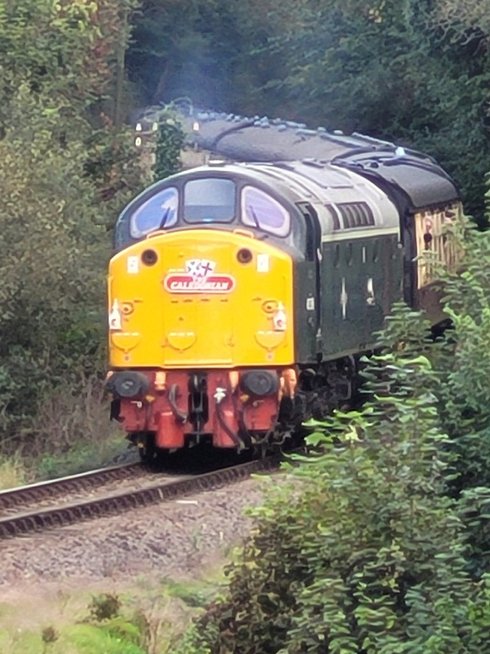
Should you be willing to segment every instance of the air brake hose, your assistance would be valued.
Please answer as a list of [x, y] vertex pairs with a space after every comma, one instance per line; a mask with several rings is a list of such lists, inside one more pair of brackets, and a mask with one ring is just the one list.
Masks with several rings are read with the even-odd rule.
[[243, 408], [239, 407], [237, 401], [236, 394], [233, 394], [232, 399], [234, 409], [238, 417], [238, 425], [241, 433], [246, 437], [247, 445], [252, 448], [253, 441], [252, 436], [245, 424], [244, 419], [244, 415]]
[[172, 384], [169, 391], [168, 396], [169, 403], [171, 407], [172, 412], [176, 419], [183, 423], [187, 421], [188, 417], [186, 413], [182, 412], [178, 407], [176, 403], [177, 384]]
[[240, 450], [246, 448], [243, 442], [238, 435], [229, 428], [224, 419], [221, 406], [221, 401], [216, 401], [216, 410], [218, 418], [218, 421], [220, 425], [237, 446]]

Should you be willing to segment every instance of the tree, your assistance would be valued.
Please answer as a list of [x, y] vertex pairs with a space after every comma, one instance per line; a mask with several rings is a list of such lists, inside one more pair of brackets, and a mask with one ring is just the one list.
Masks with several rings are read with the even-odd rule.
[[[139, 92], [146, 103], [155, 104], [161, 101], [169, 101], [180, 95], [186, 95], [192, 88], [196, 93], [195, 102], [199, 101], [200, 78], [203, 70], [207, 65], [211, 47], [206, 30], [201, 22], [201, 13], [204, 9], [204, 3], [193, 0], [143, 0], [140, 11], [134, 19], [133, 43], [128, 52], [128, 70], [132, 79], [137, 79], [139, 83]], [[216, 5], [216, 0], [210, 3], [210, 12]], [[212, 88], [214, 80], [209, 80], [207, 86]]]
[[[319, 123], [331, 129], [339, 128], [349, 132], [356, 130], [418, 148], [435, 156], [460, 184], [469, 211], [482, 214], [483, 180], [488, 152], [487, 86], [490, 73], [487, 48], [475, 49], [464, 41], [451, 38], [440, 26], [441, 17], [431, 3], [408, 0], [401, 2], [338, 2], [322, 3], [310, 0], [293, 12], [294, 19], [284, 33], [271, 36], [264, 58], [271, 53], [284, 61], [283, 76], [269, 80], [264, 90], [264, 101], [278, 111], [281, 105], [294, 109], [294, 116], [312, 124]], [[280, 17], [291, 8], [288, 2], [274, 13]], [[472, 152], [470, 165], [461, 153]]]
[[0, 1], [0, 47], [3, 85], [0, 89], [0, 173], [4, 182], [0, 203], [0, 268], [2, 276], [0, 295], [1, 360], [0, 373], [0, 437], [4, 443], [15, 433], [14, 444], [22, 433], [39, 430], [35, 416], [50, 394], [77, 394], [80, 376], [95, 373], [104, 341], [104, 268], [111, 248], [106, 226], [114, 221], [116, 211], [141, 182], [137, 164], [130, 159], [128, 134], [113, 129], [109, 118], [101, 111], [105, 95], [111, 90], [115, 37], [111, 31], [119, 26], [118, 3], [109, 0], [65, 2], [22, 0], [16, 3]]
[[355, 130], [417, 148], [434, 155], [460, 184], [469, 211], [482, 221], [483, 180], [489, 151], [488, 84], [490, 72], [486, 33], [488, 21], [473, 0], [427, 1], [334, 0], [328, 3], [312, 0], [278, 2], [250, 0], [234, 3], [217, 0], [213, 2], [146, 0], [135, 26], [134, 41], [128, 57], [132, 79], [143, 78], [146, 101], [169, 102], [179, 95], [190, 96], [196, 105], [238, 113], [277, 115], [350, 132]]

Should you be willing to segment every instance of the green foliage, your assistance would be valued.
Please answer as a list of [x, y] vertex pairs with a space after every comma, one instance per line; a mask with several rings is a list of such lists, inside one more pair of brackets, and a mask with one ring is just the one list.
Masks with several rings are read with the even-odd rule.
[[[18, 87], [19, 80], [24, 80], [32, 93], [49, 94], [56, 108], [72, 116], [103, 98], [111, 89], [115, 63], [115, 52], [119, 44], [124, 44], [128, 37], [124, 27], [124, 12], [133, 9], [136, 3], [132, 0], [106, 0], [102, 3], [73, 0], [67, 3], [44, 0], [19, 0], [15, 2], [0, 1], [0, 38], [1, 70], [3, 83], [1, 92], [6, 96], [0, 111], [0, 124], [10, 124], [10, 109], [8, 101]], [[56, 110], [52, 107], [44, 111], [48, 115]]]
[[256, 526], [239, 560], [231, 566], [229, 595], [220, 603], [215, 604], [185, 638], [186, 651], [203, 653], [314, 652], [411, 653], [484, 652], [489, 624], [490, 516], [490, 418], [487, 397], [490, 283], [487, 263], [490, 259], [488, 235], [465, 226], [458, 246], [465, 252], [461, 270], [447, 275], [444, 282], [447, 309], [453, 328], [435, 340], [418, 313], [397, 304], [378, 340], [384, 351], [366, 360], [363, 373], [366, 402], [361, 411], [339, 412], [321, 422], [309, 421], [311, 455], [294, 457], [299, 466], [289, 469], [289, 482], [280, 487], [270, 481], [266, 504], [255, 512]]
[[201, 580], [185, 581], [174, 581], [170, 579], [165, 580], [165, 590], [169, 597], [178, 598], [189, 607], [205, 607], [216, 594], [216, 584], [207, 582]]
[[488, 380], [490, 368], [488, 345], [490, 338], [490, 280], [487, 263], [490, 257], [490, 232], [481, 233], [467, 226], [461, 235], [459, 246], [464, 253], [463, 267], [460, 271], [447, 276], [445, 282], [446, 310], [452, 321], [452, 329], [446, 333], [444, 346], [448, 356], [439, 357], [437, 364], [439, 369], [440, 383], [436, 391], [439, 398], [439, 414], [445, 429], [451, 436], [451, 449], [455, 457], [450, 489], [452, 495], [458, 498], [458, 510], [465, 527], [466, 538], [468, 545], [468, 568], [476, 579], [490, 571], [490, 533], [489, 528], [490, 466], [490, 412], [488, 404]]
[[[105, 268], [111, 245], [108, 230], [118, 210], [140, 185], [141, 175], [130, 132], [116, 131], [101, 108], [111, 90], [116, 45], [123, 44], [121, 4], [128, 9], [132, 3], [107, 0], [100, 6], [80, 0], [66, 4], [42, 1], [24, 0], [14, 3], [0, 2], [0, 43], [2, 84], [0, 90], [0, 173], [4, 182], [0, 202], [0, 327], [2, 334], [0, 376], [0, 447], [10, 453], [21, 443], [23, 451], [36, 450], [41, 440], [35, 434], [48, 429], [46, 410], [64, 396], [66, 409], [75, 396], [83, 402], [81, 387], [101, 369], [105, 336], [104, 305]], [[43, 434], [47, 451], [61, 447], [56, 435]], [[59, 414], [55, 426], [58, 434], [67, 423]], [[81, 413], [78, 406], [67, 422]]]
[[310, 457], [295, 457], [302, 465], [289, 471], [293, 483], [279, 488], [271, 482], [266, 492], [268, 499], [263, 507], [254, 512], [258, 524], [240, 559], [231, 569], [230, 598], [207, 615], [195, 637], [196, 647], [209, 647], [211, 652], [402, 652], [480, 652], [485, 638], [484, 628], [472, 618], [475, 607], [481, 608], [476, 587], [466, 573], [463, 533], [454, 502], [444, 496], [449, 458], [447, 437], [439, 429], [436, 398], [431, 390], [437, 377], [425, 355], [414, 355], [410, 348], [399, 349], [372, 357], [365, 371], [370, 398], [361, 412], [338, 412], [326, 421], [310, 425], [314, 430], [308, 440], [318, 453]]
[[338, 412], [321, 422], [309, 421], [311, 455], [296, 457], [282, 486], [270, 481], [264, 506], [254, 511], [256, 525], [239, 559], [230, 568], [230, 590], [225, 599], [209, 607], [205, 616], [187, 633], [182, 645], [188, 652], [216, 654], [232, 651], [243, 654], [320, 652], [409, 653], [484, 652], [489, 625], [490, 569], [490, 477], [490, 421], [484, 383], [490, 369], [487, 359], [489, 279], [487, 269], [489, 236], [470, 229], [460, 243], [466, 250], [462, 271], [447, 276], [445, 287], [448, 314], [453, 319], [453, 329], [435, 341], [419, 314], [402, 305], [396, 306], [378, 340], [385, 350], [365, 361], [363, 389], [367, 400], [361, 411]]
[[124, 638], [118, 633], [114, 634], [104, 627], [100, 627], [84, 624], [73, 627], [66, 632], [65, 639], [65, 647], [67, 645], [78, 654], [145, 654], [144, 650], [137, 644], [131, 640]]
[[[26, 412], [31, 413], [50, 376], [55, 383], [63, 377], [70, 362], [77, 365], [76, 356], [81, 364], [96, 352], [102, 333], [101, 315], [103, 270], [102, 265], [108, 251], [103, 229], [96, 224], [96, 191], [80, 175], [85, 157], [82, 144], [74, 142], [60, 151], [53, 142], [53, 134], [57, 127], [57, 121], [34, 117], [39, 105], [21, 89], [18, 100], [27, 122], [0, 142], [0, 170], [5, 183], [0, 205], [2, 227], [0, 239], [0, 268], [3, 282], [0, 294], [0, 326], [3, 336], [1, 345], [2, 365], [0, 396], [4, 398], [3, 420], [7, 429], [11, 420], [17, 421]], [[74, 353], [73, 330], [78, 330], [79, 351]], [[84, 325], [86, 334], [80, 336]]]
[[474, 577], [479, 578], [487, 574], [490, 570], [490, 484], [483, 485], [485, 480], [481, 480], [481, 486], [467, 487], [462, 493], [458, 503], [459, 514], [465, 526], [466, 536], [468, 547], [468, 567]]
[[125, 622], [121, 619], [117, 622], [100, 625], [80, 624], [59, 629], [51, 626], [44, 628], [39, 634], [19, 629], [12, 636], [0, 629], [0, 645], [2, 654], [120, 654], [147, 654], [147, 650], [139, 645], [140, 635], [136, 627], [129, 622]]
[[[129, 75], [140, 85], [143, 103], [170, 102], [175, 96], [190, 95], [196, 105], [251, 115], [261, 113], [300, 120], [350, 132], [356, 130], [421, 149], [437, 158], [461, 185], [468, 210], [483, 222], [483, 179], [488, 167], [488, 83], [490, 78], [488, 38], [488, 1], [460, 0], [347, 1], [289, 0], [279, 3], [272, 0], [244, 0], [238, 4], [222, 0], [143, 0], [140, 15], [135, 18], [134, 42], [128, 52]], [[471, 151], [471, 158], [461, 155]]]
[[121, 616], [114, 615], [113, 617], [103, 619], [105, 623], [100, 627], [103, 631], [120, 640], [128, 643], [132, 643], [136, 645], [140, 645], [141, 634], [137, 625]]
[[[31, 449], [28, 456], [24, 453], [27, 459], [21, 480], [41, 481], [79, 473], [90, 470], [103, 467], [118, 460], [124, 452], [120, 431], [115, 426], [108, 434], [106, 425], [109, 408], [108, 404], [104, 404], [100, 409], [100, 415], [96, 421], [89, 424], [85, 421], [76, 424], [68, 419], [78, 415], [78, 405], [72, 408], [72, 413], [61, 414], [60, 419], [67, 420], [66, 429], [72, 427], [74, 431], [67, 431], [65, 440], [52, 439], [48, 447], [37, 439], [34, 445], [31, 440]], [[20, 485], [21, 481], [17, 481], [14, 485]], [[47, 433], [47, 429], [42, 429], [43, 433]], [[99, 437], [95, 438], [95, 429]], [[86, 421], [90, 416], [85, 416]]]
[[478, 431], [490, 424], [490, 407], [487, 402], [488, 390], [488, 377], [490, 370], [490, 352], [488, 345], [490, 334], [490, 272], [483, 262], [490, 261], [490, 232], [480, 233], [473, 229], [467, 228], [460, 246], [464, 249], [464, 265], [461, 271], [448, 276], [445, 286], [445, 294], [446, 312], [451, 319], [454, 328], [446, 336], [454, 346], [451, 350], [453, 356], [446, 361], [445, 382], [441, 391], [441, 411], [447, 428], [451, 434], [462, 435]]
[[158, 130], [156, 145], [154, 173], [155, 180], [163, 179], [178, 172], [181, 168], [180, 155], [184, 145], [185, 134], [173, 110], [169, 109], [159, 115]]
[[490, 368], [490, 357], [488, 345], [490, 338], [490, 276], [486, 262], [490, 260], [490, 232], [482, 233], [468, 227], [462, 235], [460, 246], [465, 251], [462, 271], [448, 275], [445, 284], [445, 295], [446, 311], [452, 322], [452, 329], [445, 334], [445, 347], [450, 356], [442, 357], [438, 363], [441, 381], [438, 390], [440, 415], [445, 428], [453, 440], [453, 448], [459, 459], [457, 466], [460, 476], [456, 486], [461, 489], [471, 486], [490, 485], [489, 465], [490, 459], [490, 409], [488, 403], [488, 376]]
[[170, 101], [177, 97], [192, 95], [193, 101], [199, 106], [222, 107], [237, 91], [229, 84], [237, 57], [237, 48], [240, 52], [243, 39], [240, 21], [244, 13], [241, 6], [224, 0], [141, 0], [140, 10], [133, 18], [133, 41], [128, 51], [127, 58], [129, 77], [137, 83], [142, 105]]
[[213, 628], [212, 623], [208, 622], [204, 627], [202, 624], [192, 624], [182, 637], [173, 653], [174, 654], [212, 654], [220, 650], [213, 649], [211, 643], [216, 643], [218, 639], [218, 626]]
[[487, 222], [490, 223], [490, 172], [487, 172], [485, 176], [485, 193], [484, 198], [485, 202], [485, 206]]

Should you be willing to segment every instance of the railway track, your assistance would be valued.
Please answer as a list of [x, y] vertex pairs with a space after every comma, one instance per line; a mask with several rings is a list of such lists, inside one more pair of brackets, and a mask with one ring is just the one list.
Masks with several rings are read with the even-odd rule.
[[[271, 457], [261, 460], [239, 464], [200, 474], [155, 474], [140, 464], [121, 465], [0, 492], [0, 539], [10, 538], [57, 527], [61, 527], [86, 520], [108, 516], [181, 497], [193, 493], [214, 489], [245, 479], [254, 473], [273, 469], [278, 466], [279, 457]], [[122, 481], [126, 487], [121, 490]]]

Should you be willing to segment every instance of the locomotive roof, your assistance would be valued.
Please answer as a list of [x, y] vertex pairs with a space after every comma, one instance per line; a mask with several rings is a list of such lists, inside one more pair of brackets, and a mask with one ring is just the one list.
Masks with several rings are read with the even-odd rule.
[[396, 208], [387, 195], [369, 180], [361, 178], [348, 169], [339, 169], [327, 163], [296, 162], [281, 162], [270, 165], [257, 163], [246, 166], [262, 176], [272, 187], [282, 184], [282, 195], [288, 197], [292, 203], [309, 201], [315, 209], [319, 219], [323, 236], [331, 235], [338, 230], [338, 236], [345, 230], [333, 226], [332, 213], [342, 212], [343, 206], [369, 206], [374, 222], [366, 229], [385, 229], [399, 231], [399, 216]]
[[344, 206], [370, 207], [368, 210], [372, 216], [372, 223], [366, 226], [367, 231], [385, 229], [392, 231], [399, 231], [399, 215], [395, 206], [385, 192], [368, 179], [363, 178], [347, 168], [338, 168], [328, 163], [310, 162], [279, 162], [269, 163], [259, 162], [238, 164], [214, 161], [206, 165], [186, 170], [159, 182], [144, 193], [149, 195], [158, 192], [161, 188], [178, 180], [185, 180], [191, 178], [224, 175], [245, 182], [253, 182], [268, 192], [276, 195], [295, 206], [307, 202], [316, 210], [323, 236], [341, 237], [344, 228], [335, 226], [335, 219], [331, 216], [342, 212]]
[[444, 204], [459, 199], [459, 193], [453, 181], [433, 158], [411, 149], [401, 147], [387, 141], [376, 139], [357, 133], [346, 135], [339, 131], [329, 132], [326, 128], [308, 129], [301, 123], [264, 118], [245, 118], [231, 114], [219, 114], [211, 112], [202, 112], [184, 119], [185, 128], [188, 133], [188, 140], [199, 147], [234, 161], [251, 162], [270, 162], [303, 161], [321, 164], [329, 163], [340, 168], [348, 169], [360, 176], [369, 179], [411, 210]]

